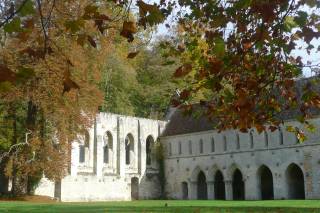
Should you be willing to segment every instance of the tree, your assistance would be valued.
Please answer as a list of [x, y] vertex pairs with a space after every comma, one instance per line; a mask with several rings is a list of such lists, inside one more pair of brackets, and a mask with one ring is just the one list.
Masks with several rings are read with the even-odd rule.
[[[5, 140], [1, 140], [3, 148], [1, 158], [6, 164], [6, 174], [13, 178], [13, 194], [20, 194], [32, 191], [32, 185], [44, 174], [51, 180], [56, 181], [60, 179], [67, 173], [71, 144], [87, 128], [91, 126], [98, 108], [101, 104], [103, 97], [98, 87], [101, 77], [101, 72], [106, 56], [111, 53], [109, 47], [114, 41], [115, 35], [119, 34], [130, 42], [134, 41], [134, 34], [138, 31], [137, 26], [153, 25], [164, 17], [157, 6], [146, 4], [141, 1], [137, 2], [141, 9], [139, 23], [135, 24], [135, 19], [130, 14], [130, 1], [97, 1], [83, 0], [79, 1], [41, 0], [23, 0], [9, 1], [5, 0], [0, 3], [0, 87], [1, 107], [9, 106], [9, 108], [0, 112], [13, 119], [4, 121], [10, 127], [3, 130], [6, 134]], [[159, 14], [155, 17], [150, 17], [149, 10]]]
[[[314, 87], [313, 83], [318, 84], [317, 80], [303, 85], [302, 94], [296, 89], [295, 79], [301, 75], [303, 67], [319, 67], [319, 64], [304, 63], [302, 58], [291, 53], [302, 43], [307, 45], [307, 52], [314, 51], [318, 48], [314, 40], [320, 38], [320, 30], [319, 1], [275, 0], [203, 1], [192, 1], [182, 0], [177, 7], [187, 8], [185, 13], [178, 13], [179, 34], [171, 43], [162, 45], [168, 50], [169, 55], [175, 55], [179, 56], [183, 65], [176, 70], [175, 77], [183, 79], [190, 84], [181, 93], [180, 98], [175, 99], [173, 103], [188, 111], [192, 111], [192, 98], [199, 92], [210, 91], [211, 97], [199, 101], [204, 109], [204, 114], [212, 119], [217, 119], [219, 129], [237, 128], [244, 132], [253, 127], [260, 132], [268, 128], [275, 130], [284, 121], [278, 116], [282, 111], [291, 110], [300, 111], [297, 119], [310, 129], [314, 128], [307, 120], [312, 114], [312, 109], [320, 107], [320, 97], [318, 91]], [[296, 132], [300, 138], [303, 138], [303, 133], [295, 128], [288, 128], [288, 130]]]

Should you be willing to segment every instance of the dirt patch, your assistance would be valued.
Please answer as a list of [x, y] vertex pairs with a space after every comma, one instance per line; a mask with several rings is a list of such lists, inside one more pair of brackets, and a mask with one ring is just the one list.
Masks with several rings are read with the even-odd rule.
[[52, 203], [57, 202], [56, 200], [50, 197], [46, 196], [30, 195], [26, 195], [28, 196], [11, 197], [0, 197], [0, 201], [23, 201], [39, 203]]

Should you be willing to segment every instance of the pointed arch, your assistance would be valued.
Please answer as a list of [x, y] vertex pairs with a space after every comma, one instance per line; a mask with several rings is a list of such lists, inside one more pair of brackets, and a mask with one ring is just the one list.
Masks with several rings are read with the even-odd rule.
[[204, 172], [202, 171], [200, 171], [197, 178], [197, 199], [200, 200], [206, 200], [208, 199], [207, 188], [207, 180]]
[[80, 143], [79, 148], [79, 163], [84, 163], [89, 161], [89, 155], [90, 139], [90, 135], [88, 131], [86, 130], [84, 133], [83, 137], [83, 141], [84, 142]]
[[214, 188], [215, 196], [214, 196], [216, 200], [224, 200], [226, 199], [225, 194], [225, 185], [223, 173], [219, 169], [215, 171], [214, 178]]
[[305, 188], [304, 175], [303, 171], [297, 164], [293, 163], [287, 167], [285, 175], [286, 175], [286, 179], [288, 192], [288, 198], [291, 199], [305, 199]]
[[228, 168], [226, 173], [226, 177], [224, 177], [228, 180], [232, 180], [234, 172], [238, 169], [238, 170], [242, 171], [242, 169], [238, 164], [234, 163], [232, 163]]
[[133, 164], [134, 158], [134, 139], [131, 133], [127, 134], [127, 135], [125, 139], [125, 159], [126, 165], [128, 165]]
[[113, 137], [110, 131], [106, 131], [103, 137], [104, 146], [103, 147], [103, 161], [105, 164], [109, 164], [112, 163], [113, 153]]
[[152, 154], [152, 153], [154, 146], [155, 141], [152, 135], [149, 135], [146, 140], [146, 165], [148, 166], [152, 165], [152, 164], [154, 160]]
[[233, 196], [233, 200], [244, 200], [245, 198], [245, 185], [243, 175], [241, 171], [238, 168], [234, 170], [232, 178], [232, 182]]
[[260, 191], [260, 196], [262, 200], [270, 200], [274, 199], [274, 190], [273, 179], [273, 175], [269, 167], [265, 165], [261, 165], [257, 171], [258, 183], [258, 188]]
[[198, 174], [202, 171], [204, 171], [200, 166], [196, 166], [194, 170], [192, 171], [190, 180], [193, 182], [196, 182], [198, 178]]

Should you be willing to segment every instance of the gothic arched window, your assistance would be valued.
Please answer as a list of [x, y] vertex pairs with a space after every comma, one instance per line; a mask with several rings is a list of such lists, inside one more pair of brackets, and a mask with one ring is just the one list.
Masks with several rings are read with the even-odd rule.
[[112, 135], [109, 131], [107, 132], [106, 132], [103, 139], [104, 139], [104, 150], [103, 161], [105, 164], [109, 164], [112, 159], [113, 155], [113, 139]]
[[240, 148], [240, 137], [238, 133], [236, 135], [236, 147], [238, 151]]
[[146, 163], [147, 165], [151, 165], [152, 163], [152, 150], [154, 143], [154, 138], [153, 140], [152, 136], [148, 136], [146, 142]]
[[225, 135], [223, 135], [223, 141], [224, 151], [227, 151], [227, 139]]
[[189, 153], [191, 156], [192, 152], [192, 141], [189, 141]]
[[283, 146], [284, 142], [283, 132], [281, 128], [279, 128], [279, 142], [281, 146], [282, 144]]
[[215, 140], [213, 136], [211, 139], [211, 152], [215, 152]]
[[268, 135], [267, 131], [265, 129], [264, 133], [265, 147], [268, 147], [269, 146], [269, 142]]
[[250, 137], [249, 135], [250, 139], [249, 137], [250, 143], [250, 148], [253, 149], [254, 147], [254, 142], [253, 131], [250, 131]]
[[128, 134], [125, 140], [125, 154], [126, 164], [128, 165], [132, 163], [133, 162], [134, 152], [134, 140], [132, 135], [130, 134]]
[[90, 136], [87, 130], [84, 135], [84, 140], [83, 144], [79, 145], [79, 162], [82, 163], [86, 162], [87, 158], [88, 160], [89, 154], [89, 148]]
[[199, 144], [199, 151], [202, 155], [203, 151], [203, 141], [204, 140], [200, 139]]

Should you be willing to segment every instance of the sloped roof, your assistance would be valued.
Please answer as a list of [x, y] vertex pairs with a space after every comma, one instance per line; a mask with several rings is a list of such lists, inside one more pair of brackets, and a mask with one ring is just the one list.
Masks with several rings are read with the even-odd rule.
[[[170, 136], [206, 131], [214, 129], [216, 122], [208, 119], [205, 115], [196, 116], [194, 115], [187, 115], [181, 110], [176, 108], [172, 108], [170, 112], [169, 122], [167, 124], [162, 136]], [[285, 110], [276, 116], [282, 120], [288, 120], [297, 118], [300, 113], [300, 109], [293, 109], [289, 110]], [[320, 77], [311, 77], [313, 78], [302, 79], [296, 80], [296, 90], [298, 97], [301, 97], [303, 92], [303, 86], [311, 80]], [[316, 115], [320, 115], [320, 109], [312, 109], [310, 114]], [[315, 85], [315, 88], [313, 88], [319, 95], [320, 91], [320, 85]], [[196, 104], [194, 108], [200, 109], [200, 105]]]

